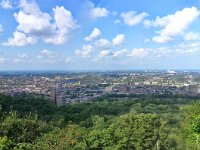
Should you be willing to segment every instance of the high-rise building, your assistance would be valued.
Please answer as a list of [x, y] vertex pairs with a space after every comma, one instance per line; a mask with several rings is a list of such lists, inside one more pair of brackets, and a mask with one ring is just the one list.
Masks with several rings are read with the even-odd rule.
[[58, 94], [56, 97], [56, 104], [58, 107], [64, 105], [64, 96], [62, 94]]
[[55, 105], [56, 103], [56, 90], [55, 89], [51, 91], [50, 94], [50, 101], [52, 101]]
[[50, 100], [55, 104], [58, 106], [61, 106], [65, 104], [64, 97], [64, 96], [62, 92], [56, 91], [55, 89], [51, 91], [50, 96]]

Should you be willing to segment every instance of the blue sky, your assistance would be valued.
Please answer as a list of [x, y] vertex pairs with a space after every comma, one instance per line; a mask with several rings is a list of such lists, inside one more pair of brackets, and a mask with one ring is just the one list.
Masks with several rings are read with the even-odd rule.
[[0, 0], [0, 70], [124, 70], [147, 69], [199, 69], [200, 65], [200, 1], [196, 0], [160, 0], [156, 2], [153, 0], [95, 0]]

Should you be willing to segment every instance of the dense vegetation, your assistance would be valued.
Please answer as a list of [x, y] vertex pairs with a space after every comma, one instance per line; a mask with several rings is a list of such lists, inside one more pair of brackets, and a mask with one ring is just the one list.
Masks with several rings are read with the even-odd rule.
[[53, 104], [41, 98], [25, 95], [12, 98], [0, 94], [0, 150], [68, 150], [72, 149], [73, 150], [112, 150], [110, 149], [122, 150], [196, 150], [200, 149], [200, 104], [197, 99], [174, 97], [153, 97], [149, 96], [137, 98], [129, 97], [124, 98], [123, 96], [118, 97], [110, 96], [96, 99], [93, 103], [73, 104], [61, 107], [57, 107]]

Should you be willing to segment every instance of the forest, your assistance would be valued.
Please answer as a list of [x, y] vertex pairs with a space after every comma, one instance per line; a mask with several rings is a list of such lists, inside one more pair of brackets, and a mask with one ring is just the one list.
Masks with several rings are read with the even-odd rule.
[[112, 150], [196, 150], [200, 150], [200, 102], [197, 98], [144, 96], [136, 98], [129, 97], [123, 98], [123, 96], [119, 97], [110, 96], [98, 98], [92, 102], [88, 103], [69, 104], [65, 106], [58, 107], [47, 100], [31, 95], [23, 95], [15, 97], [0, 95], [0, 150]]

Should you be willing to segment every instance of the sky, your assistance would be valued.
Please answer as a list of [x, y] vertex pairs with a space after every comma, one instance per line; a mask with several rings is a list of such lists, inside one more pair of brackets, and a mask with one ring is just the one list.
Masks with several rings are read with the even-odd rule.
[[0, 71], [9, 70], [126, 70], [149, 69], [167, 69], [171, 70], [176, 69], [200, 69], [200, 0], [159, 0], [155, 2], [155, 0], [74, 0], [0, 0]]

